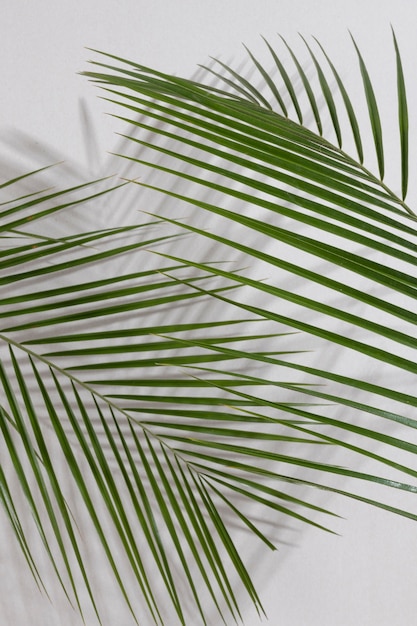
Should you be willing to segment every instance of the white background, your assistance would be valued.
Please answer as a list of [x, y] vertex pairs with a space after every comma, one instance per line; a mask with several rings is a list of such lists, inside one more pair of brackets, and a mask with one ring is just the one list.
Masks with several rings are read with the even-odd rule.
[[[55, 160], [65, 159], [79, 165], [85, 172], [86, 178], [100, 170], [99, 163], [114, 146], [115, 121], [105, 115], [106, 104], [97, 99], [97, 90], [76, 73], [87, 69], [87, 61], [92, 55], [85, 47], [101, 49], [164, 71], [190, 76], [198, 63], [204, 63], [210, 54], [228, 60], [242, 56], [241, 42], [256, 50], [260, 45], [260, 33], [272, 41], [278, 32], [294, 43], [298, 33], [317, 36], [347, 78], [352, 60], [348, 29], [352, 31], [364, 54], [380, 91], [389, 100], [393, 86], [384, 93], [391, 54], [390, 23], [395, 28], [409, 75], [412, 81], [417, 49], [415, 36], [417, 11], [413, 0], [257, 0], [155, 0], [151, 2], [142, 0], [90, 0], [66, 2], [57, 0], [2, 0], [0, 15], [0, 120], [1, 124], [0, 151], [3, 161], [8, 154], [20, 162], [28, 158], [18, 154], [19, 143], [15, 130], [31, 135], [42, 152], [45, 144], [57, 153]], [[283, 545], [277, 553], [267, 557], [264, 552], [251, 563], [271, 626], [411, 626], [417, 622], [417, 526], [411, 522], [344, 501], [336, 503], [337, 511], [349, 519], [333, 526], [343, 535], [338, 537], [305, 528], [297, 529], [292, 546]], [[78, 623], [72, 613], [50, 617], [41, 597], [30, 595], [31, 602], [40, 602], [41, 610], [33, 609], [33, 626], [59, 623], [66, 626]], [[0, 608], [3, 602], [10, 608], [24, 600], [13, 596], [13, 586], [8, 576], [10, 566], [2, 555], [0, 563]], [[82, 138], [85, 130], [80, 114], [81, 99], [89, 112], [90, 147], [94, 133], [99, 158], [91, 157]], [[248, 610], [246, 626], [255, 626], [259, 620]], [[45, 164], [51, 161], [51, 155], [44, 150]], [[12, 626], [26, 626], [18, 617]]]

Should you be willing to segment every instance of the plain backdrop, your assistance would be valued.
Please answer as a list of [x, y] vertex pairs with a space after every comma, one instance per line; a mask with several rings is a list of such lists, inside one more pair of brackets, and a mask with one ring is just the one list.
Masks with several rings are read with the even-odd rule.
[[[95, 55], [86, 48], [100, 49], [165, 71], [188, 76], [211, 55], [230, 61], [243, 55], [242, 43], [255, 50], [262, 48], [260, 34], [272, 41], [278, 32], [295, 43], [298, 31], [307, 36], [315, 34], [350, 81], [352, 55], [348, 29], [353, 33], [361, 48], [388, 108], [393, 85], [386, 80], [392, 66], [390, 23], [394, 26], [403, 54], [406, 70], [412, 81], [417, 49], [415, 33], [417, 10], [413, 0], [199, 0], [88, 0], [67, 2], [54, 0], [2, 0], [0, 16], [0, 155], [3, 160], [9, 155], [22, 165], [34, 157], [19, 153], [18, 133], [29, 134], [49, 162], [51, 149], [58, 160], [65, 159], [85, 170], [87, 178], [98, 171], [115, 144], [114, 130], [120, 127], [105, 113], [109, 108], [98, 97], [98, 91], [78, 72], [88, 69], [87, 61]], [[250, 565], [272, 626], [411, 626], [417, 622], [417, 524], [341, 500], [336, 503], [337, 511], [347, 518], [334, 526], [341, 536], [329, 535], [313, 529], [299, 527], [290, 545], [283, 545], [277, 553], [252, 559]], [[13, 587], [8, 576], [9, 568], [0, 546], [0, 622], [16, 626], [27, 626], [23, 621], [5, 622], [2, 618], [2, 589], [13, 595]], [[32, 626], [57, 623], [67, 626], [77, 623], [72, 614], [48, 617], [48, 608], [34, 609]], [[248, 608], [246, 626], [256, 626], [260, 621]], [[82, 136], [88, 124], [89, 148]], [[38, 595], [30, 595], [31, 602], [37, 602]], [[96, 145], [94, 158], [91, 154], [92, 144]]]

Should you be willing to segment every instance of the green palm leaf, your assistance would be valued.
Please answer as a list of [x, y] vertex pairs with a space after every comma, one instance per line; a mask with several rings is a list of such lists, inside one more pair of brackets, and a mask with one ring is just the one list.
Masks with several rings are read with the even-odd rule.
[[[164, 209], [139, 223], [55, 233], [53, 219], [60, 212], [105, 200], [115, 214], [121, 191], [104, 181], [56, 192], [25, 193], [1, 204], [0, 286], [3, 290], [0, 329], [2, 348], [0, 426], [2, 433], [1, 502], [38, 587], [48, 586], [34, 556], [32, 537], [36, 531], [59, 583], [70, 601], [86, 616], [86, 594], [99, 622], [106, 619], [86, 550], [83, 522], [93, 535], [131, 615], [139, 623], [206, 624], [244, 620], [237, 591], [243, 588], [261, 616], [264, 610], [228, 524], [239, 523], [270, 549], [275, 549], [265, 527], [251, 519], [251, 506], [262, 505], [278, 516], [327, 530], [334, 513], [310, 501], [312, 487], [343, 495], [416, 520], [412, 506], [403, 509], [389, 502], [389, 488], [415, 497], [417, 477], [413, 383], [416, 372], [416, 217], [404, 201], [408, 182], [408, 118], [405, 85], [399, 49], [395, 39], [399, 120], [401, 198], [382, 182], [385, 161], [379, 109], [366, 65], [356, 45], [379, 173], [374, 176], [362, 162], [365, 133], [339, 74], [322, 48], [304, 42], [316, 73], [311, 79], [292, 47], [283, 42], [291, 62], [288, 69], [270, 42], [265, 44], [279, 79], [251, 52], [248, 57], [262, 80], [261, 86], [222, 61], [209, 69], [208, 78], [222, 78], [221, 86], [173, 77], [110, 55], [87, 74], [104, 87], [108, 101], [121, 105], [119, 118], [131, 125], [122, 154], [131, 167], [152, 167], [162, 182], [138, 186], [165, 193]], [[341, 358], [333, 365], [314, 366], [314, 354], [336, 349]], [[347, 131], [353, 138], [360, 160], [340, 149]], [[357, 459], [366, 459], [374, 469], [361, 471]], [[334, 485], [337, 478], [350, 481], [346, 490]], [[2, 186], [10, 190], [23, 179], [18, 177]], [[305, 97], [298, 97], [295, 82], [302, 83]], [[295, 119], [289, 117], [288, 99], [293, 104]], [[329, 126], [338, 145], [325, 136]], [[318, 133], [304, 125], [311, 118]], [[368, 483], [376, 493], [360, 491]], [[367, 374], [377, 367], [381, 378]]]
[[[189, 276], [189, 265], [162, 262], [159, 256], [150, 261], [147, 248], [175, 240], [172, 233], [163, 234], [163, 223], [157, 221], [54, 237], [53, 228], [45, 229], [45, 218], [71, 203], [56, 204], [56, 199], [79, 189], [41, 195], [12, 207], [17, 218], [5, 233], [1, 282], [6, 291], [1, 314], [1, 342], [10, 349], [3, 353], [1, 425], [5, 448], [1, 458], [10, 458], [2, 472], [2, 501], [32, 572], [40, 586], [47, 585], [32, 556], [23, 510], [17, 510], [4, 471], [9, 470], [25, 496], [36, 528], [66, 596], [85, 614], [80, 588], [86, 588], [99, 622], [102, 612], [96, 596], [70, 493], [75, 488], [118, 586], [133, 616], [147, 615], [158, 624], [168, 619], [161, 609], [161, 597], [168, 597], [180, 623], [187, 622], [175, 572], [181, 568], [203, 623], [208, 609], [201, 604], [199, 584], [204, 584], [222, 619], [240, 612], [230, 577], [232, 566], [260, 610], [260, 602], [215, 504], [218, 489], [191, 460], [177, 451], [170, 431], [161, 427], [157, 406], [166, 405], [165, 417], [176, 415], [176, 430], [194, 438], [208, 432], [218, 441], [250, 440], [256, 455], [257, 443], [246, 427], [252, 421], [230, 413], [225, 419], [238, 427], [198, 429], [199, 415], [187, 412], [186, 405], [204, 406], [204, 423], [224, 418], [221, 410], [232, 387], [246, 386], [244, 379], [178, 377], [178, 367], [243, 360], [240, 354], [214, 354], [210, 347], [197, 350], [185, 344], [184, 339], [204, 340], [208, 346], [256, 345], [286, 338], [287, 334], [243, 332], [231, 337], [224, 333], [237, 326], [248, 327], [250, 320], [225, 318], [221, 310], [215, 320], [200, 308], [207, 296], [187, 284], [213, 282], [205, 276]], [[290, 444], [315, 443], [315, 439], [274, 433], [259, 433], [257, 440]], [[197, 302], [194, 315], [187, 303], [190, 322], [165, 322], [175, 319], [175, 307], [185, 302]], [[221, 496], [246, 526], [254, 527], [235, 498]], [[210, 294], [227, 293], [234, 284], [223, 281], [210, 288]], [[310, 523], [309, 518], [277, 505], [275, 509]], [[294, 350], [278, 349], [262, 353], [284, 357]], [[65, 482], [58, 480], [60, 462], [68, 468]], [[117, 549], [106, 533], [108, 523], [119, 543]], [[232, 399], [235, 406], [252, 406], [252, 401]], [[111, 190], [106, 189], [87, 196], [87, 202]], [[54, 453], [49, 452], [50, 433], [54, 434]], [[258, 528], [257, 533], [270, 548], [272, 544]], [[131, 272], [132, 264], [150, 268]], [[211, 457], [213, 444], [208, 440], [205, 448]], [[126, 560], [122, 569], [119, 556], [121, 548]], [[123, 267], [123, 272], [114, 272], [116, 261]], [[135, 603], [138, 589], [143, 600]], [[132, 590], [132, 574], [138, 588]], [[260, 499], [249, 491], [246, 497]], [[296, 506], [309, 505], [297, 499]], [[140, 393], [128, 392], [133, 385]], [[174, 337], [158, 337], [171, 332]], [[41, 235], [35, 226], [42, 224]], [[182, 272], [184, 283], [177, 282]], [[147, 550], [138, 547], [145, 541]]]
[[[233, 385], [228, 387], [241, 411], [251, 412], [241, 401], [262, 407], [252, 414], [278, 420], [275, 410], [331, 426], [335, 435], [282, 418], [287, 426], [364, 456], [413, 476], [415, 470], [412, 456], [400, 468], [396, 459], [400, 447], [413, 453], [407, 432], [393, 438], [371, 415], [416, 427], [409, 406], [417, 401], [406, 392], [415, 374], [415, 287], [416, 241], [415, 216], [404, 202], [407, 187], [408, 129], [405, 83], [398, 46], [394, 37], [397, 65], [400, 132], [402, 197], [397, 196], [382, 180], [384, 173], [382, 122], [368, 70], [356, 44], [360, 73], [369, 114], [379, 172], [375, 176], [363, 164], [363, 131], [340, 75], [320, 45], [317, 52], [304, 40], [318, 76], [310, 81], [296, 53], [283, 41], [294, 65], [296, 79], [305, 87], [307, 108], [303, 111], [289, 78], [290, 74], [269, 42], [267, 47], [283, 82], [273, 83], [269, 69], [249, 52], [249, 57], [265, 82], [265, 91], [230, 67], [220, 63], [230, 94], [217, 93], [203, 84], [172, 77], [113, 56], [108, 63], [94, 63], [109, 73], [89, 72], [89, 76], [103, 86], [108, 95], [104, 97], [127, 111], [117, 116], [137, 130], [131, 138], [132, 149], [121, 154], [132, 163], [158, 170], [162, 180], [184, 180], [188, 192], [180, 193], [172, 186], [153, 186], [174, 201], [196, 208], [180, 223], [167, 212], [157, 214], [168, 223], [227, 249], [242, 263], [256, 269], [232, 273], [220, 265], [208, 265], [201, 256], [167, 255], [169, 262], [182, 263], [213, 276], [233, 281], [245, 290], [230, 296], [216, 294], [215, 299], [261, 319], [308, 333], [324, 341], [344, 348], [359, 354], [378, 363], [387, 377], [392, 369], [403, 372], [399, 386], [379, 386], [347, 369], [317, 370], [300, 357], [289, 360], [251, 350], [239, 351], [225, 345], [210, 344], [211, 351], [277, 367], [277, 380], [284, 367], [306, 372], [325, 380], [337, 382], [336, 393], [323, 392], [315, 387], [294, 386], [293, 391], [353, 409], [351, 413], [335, 419], [316, 412], [278, 403]], [[171, 434], [181, 445], [181, 454], [201, 455], [195, 448], [203, 444], [238, 456], [246, 453], [245, 447]], [[316, 103], [325, 101], [338, 145], [302, 126], [302, 119], [313, 118], [321, 136], [325, 123]], [[340, 121], [345, 111], [359, 156], [359, 162], [340, 149], [346, 129]], [[365, 441], [369, 437], [390, 446], [392, 451], [377, 456]], [[295, 107], [296, 120], [285, 119], [287, 108], [281, 96], [285, 87]], [[203, 213], [217, 216], [216, 227], [205, 229]], [[236, 371], [209, 368], [213, 375], [236, 377]], [[381, 405], [381, 396], [403, 403], [403, 407]], [[306, 281], [299, 291], [290, 287], [295, 275]], [[306, 463], [306, 459], [280, 458], [280, 463]], [[369, 392], [364, 401], [355, 399], [358, 388]], [[342, 430], [356, 434], [351, 443], [343, 439]], [[262, 266], [262, 274], [274, 277], [260, 281], [255, 271]], [[203, 285], [194, 284], [196, 292], [211, 294]], [[375, 427], [362, 429], [364, 415]], [[332, 92], [331, 81], [336, 79], [339, 95]], [[270, 457], [270, 452], [258, 450], [254, 455]], [[378, 473], [361, 479], [380, 481]], [[298, 264], [289, 248], [302, 255]], [[275, 101], [263, 102], [267, 90]], [[201, 348], [205, 342], [185, 342]], [[276, 101], [280, 112], [271, 113]], [[400, 487], [414, 491], [412, 485]], [[394, 486], [387, 476], [383, 481]]]

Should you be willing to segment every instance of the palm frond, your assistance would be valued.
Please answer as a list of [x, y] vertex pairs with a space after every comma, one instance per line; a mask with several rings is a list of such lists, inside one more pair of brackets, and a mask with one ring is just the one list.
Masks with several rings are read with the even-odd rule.
[[[207, 294], [193, 288], [195, 283], [207, 284], [210, 297], [236, 289], [234, 284], [205, 276], [189, 276], [189, 265], [165, 262], [147, 250], [178, 239], [178, 235], [167, 231], [162, 220], [57, 236], [49, 217], [78, 203], [83, 199], [65, 202], [60, 198], [84, 191], [84, 185], [62, 192], [46, 193], [6, 206], [2, 256], [3, 305], [0, 336], [3, 347], [1, 422], [3, 438], [2, 501], [38, 586], [48, 586], [31, 553], [32, 532], [23, 508], [17, 508], [10, 494], [20, 488], [52, 566], [66, 596], [84, 615], [86, 608], [80, 588], [86, 590], [99, 622], [103, 611], [97, 599], [76, 511], [82, 502], [90, 524], [132, 616], [143, 614], [133, 599], [138, 589], [147, 607], [148, 617], [158, 624], [165, 621], [160, 599], [168, 594], [179, 623], [185, 623], [184, 602], [176, 580], [178, 567], [182, 570], [191, 596], [205, 624], [207, 607], [202, 606], [200, 584], [204, 584], [222, 619], [225, 612], [236, 617], [240, 614], [229, 567], [233, 568], [260, 612], [261, 604], [218, 510], [218, 488], [177, 447], [168, 425], [161, 429], [159, 406], [179, 434], [195, 440], [192, 449], [202, 445], [201, 435], [208, 436], [205, 446], [208, 458], [218, 458], [212, 440], [249, 441], [256, 456], [257, 442], [247, 428], [252, 421], [231, 410], [221, 411], [230, 395], [236, 407], [252, 406], [252, 400], [238, 400], [230, 390], [249, 385], [245, 379], [201, 375], [198, 380], [178, 372], [212, 363], [242, 362], [241, 353], [215, 354], [209, 346], [254, 345], [287, 339], [287, 333], [239, 332], [235, 337], [224, 334], [239, 326], [249, 329], [252, 320], [241, 316], [227, 317], [221, 309], [214, 317], [207, 312]], [[315, 443], [313, 439], [276, 432], [259, 433], [258, 440], [289, 445]], [[255, 528], [239, 502], [235, 495], [220, 497], [249, 528]], [[203, 406], [205, 424], [222, 420], [237, 426], [199, 428], [200, 416], [185, 407]], [[275, 509], [322, 528], [317, 522], [277, 504], [283, 496], [276, 490]], [[85, 203], [109, 193], [110, 202], [117, 202], [117, 187], [88, 194]], [[295, 351], [279, 348], [267, 354], [284, 357]], [[291, 504], [326, 513], [297, 498]], [[185, 340], [206, 341], [203, 349], [188, 346]], [[272, 544], [260, 528], [255, 532], [271, 548]], [[248, 491], [245, 497], [259, 501], [257, 494]], [[70, 496], [74, 487], [78, 494], [77, 505]], [[175, 309], [187, 303], [187, 322], [183, 311]], [[113, 539], [108, 539], [107, 526], [111, 525]], [[58, 479], [65, 466], [66, 481]], [[225, 564], [224, 549], [231, 563]], [[145, 542], [148, 550], [138, 549]], [[259, 385], [250, 380], [251, 389]]]
[[[0, 323], [2, 349], [0, 423], [2, 433], [1, 502], [38, 587], [48, 587], [35, 557], [32, 538], [35, 529], [57, 579], [71, 603], [86, 617], [86, 595], [98, 621], [106, 622], [91, 565], [86, 555], [86, 538], [92, 533], [133, 619], [140, 623], [226, 623], [244, 618], [237, 592], [239, 584], [262, 616], [262, 605], [228, 524], [236, 520], [271, 550], [275, 547], [265, 528], [251, 519], [251, 507], [260, 505], [289, 520], [327, 530], [335, 514], [311, 500], [311, 488], [346, 496], [415, 520], [412, 504], [403, 508], [389, 501], [389, 488], [415, 498], [417, 474], [413, 384], [416, 372], [416, 217], [405, 203], [408, 181], [408, 108], [400, 52], [394, 37], [397, 73], [401, 195], [394, 193], [383, 180], [385, 165], [379, 109], [367, 67], [355, 43], [379, 171], [373, 175], [363, 162], [365, 132], [339, 74], [322, 47], [303, 41], [316, 75], [311, 79], [293, 48], [283, 41], [291, 65], [287, 66], [269, 42], [265, 45], [276, 74], [249, 51], [249, 58], [262, 81], [261, 86], [223, 61], [208, 70], [208, 84], [170, 76], [110, 55], [88, 75], [103, 86], [108, 100], [121, 106], [120, 118], [129, 125], [127, 163], [156, 170], [161, 182], [136, 187], [163, 191], [166, 202], [159, 213], [147, 207], [146, 221], [63, 233], [52, 220], [75, 206], [86, 212], [102, 198], [116, 214], [120, 186], [99, 180], [91, 188], [79, 184], [64, 191], [19, 192], [1, 204], [0, 284], [4, 292]], [[358, 157], [341, 150], [347, 133], [351, 133]], [[363, 472], [357, 461], [364, 458], [373, 468]], [[19, 183], [19, 177], [2, 185], [7, 191]], [[337, 480], [350, 481], [346, 489]]]
[[[295, 107], [296, 119], [291, 120], [275, 93], [283, 94], [281, 82], [271, 84], [271, 71], [249, 52], [249, 56], [280, 109], [273, 113], [274, 101], [264, 103], [258, 94], [258, 86], [225, 64], [220, 62], [230, 94], [216, 94], [204, 84], [170, 76], [110, 55], [110, 62], [94, 62], [99, 70], [86, 73], [106, 91], [105, 99], [128, 112], [116, 116], [138, 130], [153, 133], [152, 140], [142, 140], [139, 132], [132, 139], [132, 150], [120, 155], [141, 166], [159, 171], [167, 186], [148, 186], [196, 210], [180, 223], [165, 212], [157, 214], [166, 222], [225, 248], [255, 270], [231, 273], [220, 265], [208, 265], [202, 257], [167, 254], [167, 259], [234, 282], [243, 287], [236, 297], [217, 294], [215, 299], [261, 319], [289, 327], [320, 339], [320, 349], [325, 351], [328, 343], [347, 349], [350, 368], [320, 370], [299, 359], [284, 360], [254, 351], [244, 353], [213, 343], [212, 352], [239, 355], [248, 361], [267, 362], [279, 372], [289, 367], [337, 384], [337, 393], [321, 391], [315, 387], [292, 388], [302, 394], [355, 410], [335, 419], [313, 411], [287, 407], [233, 386], [237, 402], [246, 401], [259, 408], [255, 415], [275, 415], [283, 411], [330, 426], [333, 434], [288, 422], [287, 426], [369, 458], [414, 477], [414, 458], [408, 456], [406, 464], [396, 462], [398, 450], [414, 446], [410, 433], [391, 438], [388, 425], [375, 422], [371, 415], [416, 427], [408, 408], [417, 400], [407, 389], [416, 373], [415, 356], [416, 241], [415, 214], [405, 203], [408, 172], [408, 124], [405, 85], [399, 48], [394, 36], [398, 89], [401, 197], [382, 182], [385, 166], [381, 117], [369, 73], [358, 47], [354, 41], [371, 126], [379, 174], [375, 175], [363, 165], [363, 131], [338, 72], [320, 45], [317, 52], [303, 39], [318, 76], [310, 81], [293, 49], [284, 41], [299, 80], [306, 91], [306, 101], [295, 97], [294, 88], [288, 89], [289, 73], [268, 41], [267, 48]], [[340, 148], [346, 128], [339, 122], [345, 114], [360, 158], [358, 161]], [[372, 367], [377, 362], [382, 376], [396, 381], [397, 385], [375, 385], [372, 378], [356, 375], [359, 363], [362, 370]], [[338, 145], [325, 137], [323, 120], [317, 104], [321, 99], [327, 106], [327, 111]], [[378, 456], [364, 443], [368, 437], [392, 446], [391, 456]], [[187, 193], [178, 193], [168, 181], [180, 179], [187, 183]], [[203, 213], [217, 216], [216, 228], [205, 229]], [[301, 123], [312, 113], [319, 136]], [[211, 443], [237, 455], [244, 454], [244, 448]], [[402, 407], [380, 405], [381, 397], [395, 399]], [[379, 482], [379, 474], [366, 478], [350, 468], [350, 476]], [[356, 433], [354, 445], [343, 438], [342, 430]], [[239, 374], [218, 369], [210, 371], [222, 376]], [[291, 287], [296, 276], [303, 279], [299, 289]], [[369, 394], [357, 401], [358, 389], [367, 390]], [[259, 281], [260, 270], [273, 278]], [[330, 81], [335, 80], [340, 93], [335, 95]], [[209, 191], [211, 201], [204, 200], [201, 191]], [[197, 284], [193, 287], [201, 293], [210, 292]], [[384, 477], [385, 485], [401, 485]], [[413, 485], [400, 487], [414, 491]]]

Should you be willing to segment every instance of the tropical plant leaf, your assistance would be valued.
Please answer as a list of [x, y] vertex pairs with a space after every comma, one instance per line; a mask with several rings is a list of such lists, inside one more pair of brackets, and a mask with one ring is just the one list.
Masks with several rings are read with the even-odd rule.
[[[93, 535], [133, 619], [140, 623], [214, 623], [244, 620], [237, 592], [240, 584], [262, 617], [263, 609], [243, 556], [235, 544], [229, 523], [237, 521], [270, 549], [276, 547], [264, 527], [251, 519], [251, 506], [263, 505], [272, 515], [326, 530], [335, 514], [310, 500], [312, 488], [346, 496], [415, 520], [412, 506], [401, 508], [389, 501], [390, 490], [415, 496], [417, 475], [413, 384], [416, 372], [416, 217], [404, 201], [408, 183], [408, 107], [401, 59], [395, 38], [399, 118], [401, 198], [382, 182], [385, 162], [379, 108], [367, 67], [355, 43], [379, 171], [375, 175], [362, 163], [366, 133], [337, 71], [322, 47], [304, 42], [316, 74], [311, 79], [294, 48], [283, 42], [289, 66], [268, 41], [266, 47], [277, 76], [259, 56], [248, 53], [261, 85], [222, 61], [208, 68], [206, 83], [174, 77], [110, 55], [87, 74], [104, 88], [106, 100], [121, 107], [117, 117], [130, 126], [120, 153], [130, 167], [152, 167], [159, 179], [134, 188], [164, 193], [166, 202], [158, 213], [147, 205], [145, 221], [62, 233], [52, 220], [60, 212], [105, 200], [115, 214], [121, 186], [98, 180], [91, 189], [83, 183], [62, 191], [20, 190], [0, 204], [2, 309], [0, 313], [1, 371], [0, 429], [1, 433], [0, 500], [38, 587], [49, 588], [33, 552], [34, 530], [68, 599], [85, 615], [85, 589], [98, 621], [105, 622], [105, 608], [99, 601], [83, 538]], [[314, 352], [324, 355], [336, 347], [341, 357], [335, 364], [314, 364]], [[358, 158], [341, 150], [346, 128], [353, 135]], [[19, 176], [1, 186], [8, 192], [27, 178]], [[33, 521], [31, 525], [16, 493], [22, 494]], [[348, 489], [340, 489], [335, 480], [350, 480]], [[361, 471], [360, 460], [365, 458], [371, 468]], [[370, 368], [377, 368], [382, 378], [375, 380]]]
[[[253, 333], [251, 319], [225, 317], [220, 308], [217, 320], [197, 306], [194, 320], [166, 323], [181, 302], [207, 301], [206, 294], [189, 286], [198, 281], [213, 283], [204, 271], [200, 277], [189, 275], [189, 265], [167, 263], [146, 250], [178, 239], [175, 233], [164, 234], [164, 220], [159, 220], [56, 237], [45, 225], [45, 218], [72, 203], [59, 204], [60, 196], [83, 190], [83, 186], [68, 191], [34, 195], [12, 205], [15, 218], [4, 240], [1, 283], [4, 293], [0, 338], [9, 351], [3, 351], [1, 425], [5, 446], [1, 459], [10, 459], [2, 469], [2, 502], [38, 586], [49, 587], [33, 558], [23, 511], [17, 509], [11, 497], [10, 479], [4, 473], [11, 470], [27, 501], [35, 525], [63, 590], [83, 615], [80, 587], [86, 588], [99, 622], [103, 611], [97, 599], [69, 489], [75, 487], [89, 519], [117, 584], [133, 617], [141, 619], [135, 596], [139, 589], [150, 619], [161, 624], [167, 619], [161, 607], [161, 589], [165, 590], [180, 623], [185, 623], [184, 602], [177, 585], [176, 569], [181, 568], [203, 624], [207, 610], [200, 601], [200, 583], [205, 585], [222, 621], [240, 615], [229, 567], [235, 568], [246, 590], [261, 611], [259, 600], [215, 503], [220, 488], [207, 481], [193, 460], [178, 453], [169, 426], [194, 439], [210, 434], [204, 447], [211, 456], [213, 441], [248, 441], [256, 458], [259, 443], [291, 445], [316, 441], [302, 436], [288, 436], [280, 432], [259, 432], [256, 438], [246, 429], [251, 420], [234, 411], [223, 414], [227, 395], [236, 407], [252, 406], [252, 402], [229, 394], [231, 389], [249, 385], [241, 378], [178, 376], [178, 367], [234, 361], [243, 362], [250, 345], [277, 343], [275, 351], [266, 349], [260, 354], [285, 358], [294, 354], [294, 350], [280, 349], [279, 341], [287, 341], [288, 333]], [[249, 528], [256, 528], [241, 508], [239, 487], [225, 497], [230, 510]], [[224, 428], [200, 426], [200, 413], [186, 409], [188, 405], [204, 407], [204, 424], [224, 420]], [[153, 257], [148, 269], [131, 271], [131, 263], [139, 255]], [[276, 503], [274, 510], [321, 527], [318, 523]], [[236, 288], [233, 280], [210, 287], [210, 296]], [[240, 348], [235, 355], [211, 351], [210, 346], [236, 345]], [[206, 342], [203, 351], [184, 343], [186, 338]], [[66, 482], [58, 480], [60, 462], [68, 468]], [[299, 498], [292, 503], [316, 512], [320, 511]], [[171, 421], [164, 429], [157, 407], [166, 406], [162, 414]], [[105, 528], [110, 523], [119, 546], [107, 537]], [[239, 326], [248, 329], [233, 336], [224, 334]], [[54, 453], [49, 451], [49, 434], [54, 433]], [[104, 190], [88, 195], [86, 202], [101, 196]], [[255, 533], [272, 547], [260, 528]], [[41, 234], [33, 228], [42, 219]], [[21, 228], [28, 214], [30, 227]], [[122, 571], [120, 549], [126, 558]], [[117, 261], [124, 271], [113, 270]], [[107, 377], [98, 379], [98, 372], [105, 372]], [[132, 574], [137, 586], [132, 592]], [[141, 392], [131, 394], [132, 385]], [[147, 550], [137, 548], [145, 541]], [[251, 390], [259, 384], [249, 381]], [[224, 549], [231, 563], [225, 562]], [[145, 310], [144, 319], [136, 316]]]
[[[317, 82], [310, 81], [294, 51], [285, 43], [306, 93], [320, 135], [324, 131], [314, 89], [325, 102], [339, 145], [335, 146], [327, 139], [314, 134], [302, 124], [301, 101], [295, 98], [298, 123], [273, 112], [257, 95], [257, 86], [250, 87], [248, 79], [221, 63], [229, 85], [238, 91], [218, 95], [204, 85], [170, 76], [110, 55], [109, 63], [93, 62], [107, 72], [87, 72], [109, 95], [106, 99], [123, 107], [131, 115], [116, 115], [139, 131], [153, 132], [152, 140], [142, 140], [140, 132], [131, 138], [133, 150], [122, 155], [131, 162], [160, 171], [162, 180], [183, 179], [190, 191], [185, 195], [168, 186], [151, 186], [175, 201], [184, 202], [200, 211], [181, 223], [161, 213], [158, 217], [191, 233], [247, 258], [246, 264], [282, 271], [271, 280], [259, 280], [253, 273], [229, 272], [220, 265], [208, 265], [200, 257], [167, 255], [169, 262], [182, 263], [213, 276], [234, 281], [244, 289], [245, 298], [217, 294], [214, 298], [262, 319], [276, 322], [357, 352], [366, 357], [415, 375], [415, 286], [416, 241], [415, 215], [404, 203], [407, 172], [408, 127], [404, 77], [397, 43], [394, 37], [397, 62], [400, 141], [403, 148], [400, 166], [403, 194], [400, 198], [381, 180], [384, 174], [384, 157], [379, 109], [366, 65], [355, 42], [372, 130], [379, 172], [376, 176], [362, 165], [362, 130], [340, 75], [320, 45], [325, 62], [321, 62], [308, 42], [304, 40], [317, 72]], [[361, 413], [386, 418], [415, 428], [414, 419], [407, 415], [408, 406], [416, 401], [404, 390], [379, 386], [366, 379], [312, 368], [298, 359], [286, 362], [256, 351], [244, 353], [213, 343], [213, 351], [308, 372], [345, 386], [345, 396], [323, 392], [314, 387], [292, 388], [317, 399], [330, 400], [337, 406], [348, 405]], [[353, 429], [363, 442], [369, 434], [397, 450], [410, 444], [405, 433], [402, 440], [369, 428], [362, 432], [354, 416], [332, 421], [332, 429]], [[360, 161], [341, 151], [342, 133], [337, 101], [329, 85], [333, 77], [339, 87], [341, 107], [346, 111]], [[361, 389], [402, 402], [403, 412], [356, 400], [352, 390]], [[234, 385], [228, 389], [239, 400], [271, 409], [273, 402], [245, 392]], [[307, 287], [299, 291], [281, 285], [291, 285], [291, 277], [297, 276], [325, 290], [306, 298]], [[280, 83], [271, 86], [271, 73], [252, 53], [248, 55], [265, 81], [265, 86], [274, 97]], [[319, 432], [318, 438], [372, 457], [373, 452]], [[217, 229], [198, 226], [201, 211], [218, 216]], [[268, 48], [286, 86], [290, 75], [268, 42]], [[282, 410], [313, 417], [313, 413], [287, 406]], [[299, 263], [287, 252], [288, 246], [303, 254]], [[402, 465], [401, 472], [414, 474], [413, 459], [410, 466]], [[379, 461], [398, 467], [394, 459], [379, 457]], [[309, 310], [316, 323], [308, 322], [302, 309]], [[311, 269], [318, 260], [326, 263], [318, 272]], [[281, 312], [285, 300], [292, 313], [288, 316]], [[216, 202], [202, 199], [204, 188]], [[217, 441], [211, 446], [237, 451]], [[194, 288], [202, 294], [211, 292], [195, 283]], [[211, 371], [224, 376], [227, 371], [218, 369]], [[341, 279], [333, 278], [336, 268]], [[248, 95], [245, 103], [242, 85]]]

